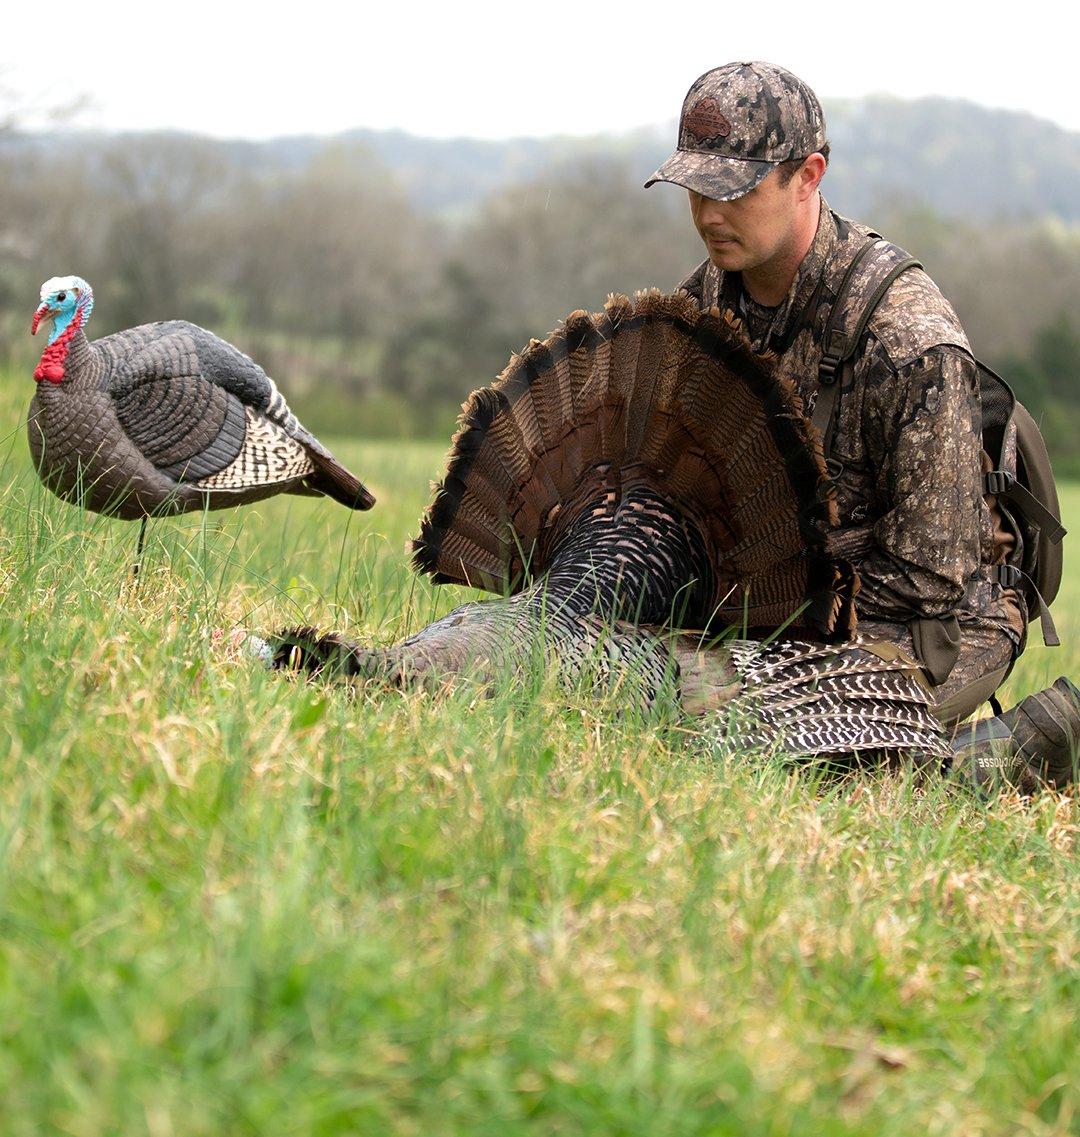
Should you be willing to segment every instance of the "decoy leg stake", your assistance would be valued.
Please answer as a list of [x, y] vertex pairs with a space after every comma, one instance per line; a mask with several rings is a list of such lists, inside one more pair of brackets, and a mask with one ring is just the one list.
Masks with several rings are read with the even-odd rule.
[[144, 516], [141, 520], [137, 545], [136, 556], [133, 571], [133, 580], [138, 580], [144, 544], [145, 535], [147, 524], [147, 518]]

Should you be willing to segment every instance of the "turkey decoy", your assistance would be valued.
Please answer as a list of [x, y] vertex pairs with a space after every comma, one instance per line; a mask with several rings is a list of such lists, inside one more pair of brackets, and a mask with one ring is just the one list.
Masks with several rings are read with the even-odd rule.
[[470, 396], [452, 446], [448, 467], [414, 544], [414, 566], [439, 582], [463, 583], [504, 594], [504, 598], [467, 604], [396, 646], [370, 649], [309, 627], [289, 629], [251, 645], [275, 665], [407, 684], [460, 674], [488, 679], [538, 660], [572, 682], [594, 682], [651, 706], [666, 688], [692, 713], [708, 713], [706, 732], [735, 732], [740, 743], [776, 745], [800, 755], [897, 754], [941, 764], [950, 752], [915, 662], [853, 639], [856, 574], [832, 546], [837, 507], [819, 441], [792, 385], [749, 348], [741, 329], [715, 312], [703, 314], [684, 296], [611, 297], [603, 314], [574, 313], [545, 342], [534, 341], [491, 385]]
[[32, 459], [44, 484], [61, 498], [113, 517], [146, 521], [147, 517], [229, 507], [281, 493], [325, 495], [353, 509], [369, 509], [376, 499], [293, 415], [274, 383], [253, 360], [219, 337], [189, 322], [169, 321], [143, 325], [89, 342], [84, 332], [95, 302], [88, 282], [76, 276], [52, 278], [44, 283], [30, 332], [35, 335], [41, 322], [53, 320], [49, 341], [33, 374], [38, 386], [29, 412], [28, 431]]

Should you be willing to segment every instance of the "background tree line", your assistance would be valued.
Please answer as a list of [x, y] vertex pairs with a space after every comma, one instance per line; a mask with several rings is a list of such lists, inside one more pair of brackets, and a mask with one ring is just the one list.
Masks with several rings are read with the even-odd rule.
[[[183, 317], [215, 329], [263, 362], [313, 429], [334, 434], [446, 436], [466, 392], [497, 374], [511, 353], [576, 307], [599, 308], [608, 292], [672, 286], [703, 256], [680, 191], [670, 186], [643, 192], [640, 183], [668, 150], [668, 132], [644, 132], [622, 139], [520, 143], [430, 143], [393, 134], [264, 144], [222, 143], [181, 135], [19, 135], [10, 124], [0, 138], [0, 363], [28, 374], [39, 347], [26, 332], [44, 278], [75, 271], [96, 289], [95, 335], [148, 320]], [[968, 211], [953, 206], [958, 191], [904, 165], [890, 178], [880, 139], [850, 137], [861, 117], [898, 133], [892, 103], [876, 117], [851, 106], [831, 112], [850, 152], [828, 172], [823, 188], [832, 205], [873, 225], [920, 257], [958, 309], [978, 353], [1008, 378], [1042, 420], [1059, 466], [1080, 469], [1080, 203], [1060, 189], [1080, 163], [1080, 138], [1019, 116], [1003, 116], [1014, 133], [1029, 125], [1039, 145], [1010, 144], [1011, 166], [1001, 155], [992, 199], [979, 194], [986, 155], [975, 166]], [[1062, 178], [1043, 177], [1043, 196], [1031, 189], [1030, 167], [1048, 162], [1053, 141]], [[946, 140], [962, 132], [953, 103], [936, 110]], [[942, 100], [909, 105], [925, 116]], [[963, 162], [954, 145], [945, 160]]]

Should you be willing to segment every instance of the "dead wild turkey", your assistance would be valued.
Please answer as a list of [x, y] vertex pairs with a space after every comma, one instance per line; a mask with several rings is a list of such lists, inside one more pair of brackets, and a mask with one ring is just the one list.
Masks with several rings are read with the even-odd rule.
[[84, 330], [94, 305], [90, 284], [76, 276], [49, 279], [42, 287], [31, 331], [51, 318], [53, 329], [34, 376], [38, 383], [28, 420], [29, 446], [43, 484], [65, 500], [80, 503], [93, 511], [128, 519], [228, 507], [278, 494], [326, 495], [353, 509], [369, 509], [375, 498], [292, 414], [274, 383], [256, 363], [226, 341], [189, 322], [171, 321], [142, 325], [89, 343]]
[[[837, 511], [818, 441], [794, 391], [719, 313], [701, 314], [685, 297], [650, 294], [611, 298], [602, 314], [573, 313], [545, 342], [534, 341], [492, 384], [469, 397], [451, 450], [448, 469], [414, 543], [414, 565], [440, 582], [464, 583], [509, 596], [465, 605], [398, 645], [369, 649], [312, 628], [293, 628], [274, 636], [265, 650], [275, 664], [402, 683], [459, 675], [487, 678], [511, 673], [539, 657], [565, 678], [634, 692], [648, 706], [669, 686], [689, 713], [709, 712], [714, 732], [736, 722], [743, 742], [781, 745], [794, 753], [831, 755], [903, 751], [923, 759], [943, 759], [950, 753], [914, 664], [853, 641], [855, 574], [830, 546]], [[757, 636], [780, 627], [785, 634], [769, 643]]]

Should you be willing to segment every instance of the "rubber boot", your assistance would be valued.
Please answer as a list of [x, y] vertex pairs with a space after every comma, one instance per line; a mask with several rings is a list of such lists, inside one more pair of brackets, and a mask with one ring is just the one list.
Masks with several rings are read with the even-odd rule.
[[960, 730], [953, 740], [954, 756], [950, 769], [958, 775], [970, 779], [980, 790], [990, 790], [1008, 784], [1030, 795], [1047, 786], [1062, 789], [1078, 783], [1078, 755], [1080, 751], [1080, 690], [1068, 679], [1062, 676], [1049, 688], [1025, 698], [1009, 711]]

